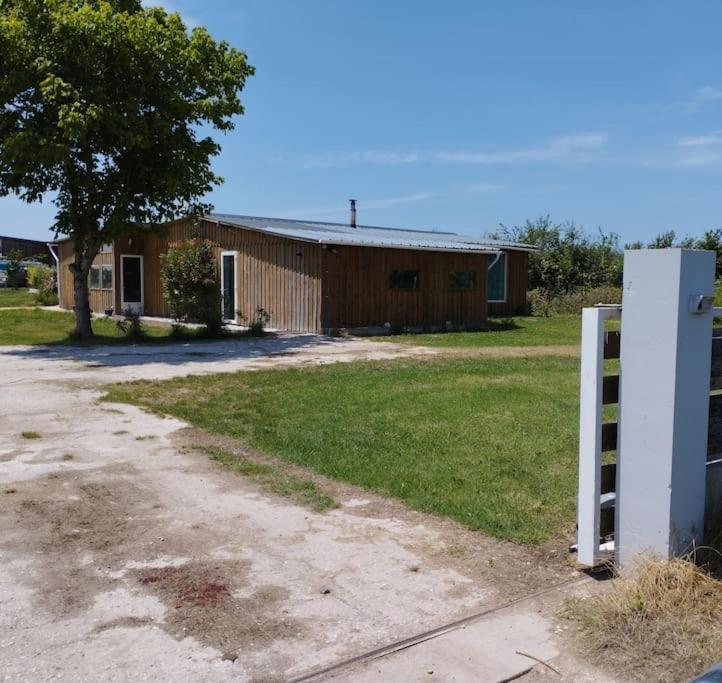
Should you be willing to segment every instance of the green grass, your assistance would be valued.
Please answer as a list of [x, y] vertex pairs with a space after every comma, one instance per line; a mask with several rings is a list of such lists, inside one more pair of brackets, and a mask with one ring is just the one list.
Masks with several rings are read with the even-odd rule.
[[[96, 337], [89, 340], [77, 340], [72, 337], [74, 325], [74, 315], [68, 312], [46, 311], [39, 309], [31, 310], [0, 310], [0, 345], [68, 344], [75, 345], [93, 345], [127, 343], [142, 343], [167, 342], [180, 339], [185, 340], [204, 339], [203, 330], [186, 328], [180, 337], [171, 337], [172, 331], [169, 326], [151, 325], [144, 325], [147, 338], [140, 342], [134, 342], [123, 335], [112, 318], [94, 318], [92, 325]], [[237, 336], [245, 336], [241, 331]]]
[[264, 489], [318, 512], [322, 512], [337, 507], [337, 503], [313, 482], [282, 471], [277, 467], [269, 464], [256, 462], [233, 453], [225, 449], [214, 446], [208, 446], [197, 449], [206, 454], [224, 469], [231, 471], [251, 479]]
[[515, 346], [529, 347], [534, 346], [579, 345], [581, 338], [581, 315], [555, 315], [548, 317], [527, 316], [508, 318], [495, 318], [488, 320], [494, 327], [489, 330], [470, 332], [456, 332], [425, 334], [410, 334], [394, 335], [374, 338], [380, 341], [389, 341], [407, 344], [449, 348]]
[[575, 505], [578, 408], [578, 359], [565, 357], [526, 358], [477, 360], [468, 358], [339, 364], [318, 367], [192, 377], [159, 382], [137, 382], [111, 386], [107, 399], [138, 404], [158, 413], [174, 415], [204, 429], [240, 439], [253, 448], [371, 490], [406, 501], [413, 508], [446, 516], [498, 537], [524, 543], [537, 543], [572, 532]]
[[[72, 313], [35, 310], [18, 310], [0, 311], [0, 345], [64, 344], [77, 343], [71, 336], [74, 325], [74, 317]], [[125, 341], [113, 320], [101, 318], [93, 321], [93, 328], [97, 336], [87, 344], [116, 343]], [[148, 331], [152, 337], [168, 337], [169, 329], [149, 326]]]
[[4, 288], [0, 288], [0, 309], [4, 308], [22, 306], [36, 306], [36, 294], [30, 293], [28, 289], [15, 289], [2, 287]]

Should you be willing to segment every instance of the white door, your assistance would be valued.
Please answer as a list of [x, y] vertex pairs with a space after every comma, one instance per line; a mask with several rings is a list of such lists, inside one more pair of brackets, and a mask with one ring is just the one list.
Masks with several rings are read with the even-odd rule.
[[223, 251], [221, 254], [221, 297], [222, 317], [224, 322], [235, 323], [238, 306], [236, 282], [237, 264], [237, 251]]
[[120, 259], [121, 271], [121, 314], [128, 310], [141, 314], [143, 313], [144, 303], [143, 272], [143, 257], [138, 255], [121, 255]]

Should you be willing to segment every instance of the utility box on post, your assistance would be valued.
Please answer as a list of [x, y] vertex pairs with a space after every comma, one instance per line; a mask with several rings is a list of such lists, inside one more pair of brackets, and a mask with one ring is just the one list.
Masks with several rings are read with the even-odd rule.
[[709, 399], [715, 269], [715, 252], [683, 249], [627, 250], [624, 256], [624, 283], [622, 309], [616, 509], [616, 547], [618, 564], [628, 566], [639, 553], [651, 553], [667, 558], [687, 552], [701, 541], [704, 521]]

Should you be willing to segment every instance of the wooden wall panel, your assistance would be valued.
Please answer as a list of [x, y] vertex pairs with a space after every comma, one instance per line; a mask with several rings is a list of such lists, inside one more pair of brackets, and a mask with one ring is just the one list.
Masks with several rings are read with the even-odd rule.
[[[248, 320], [253, 318], [257, 307], [263, 307], [270, 315], [269, 327], [292, 331], [320, 331], [321, 261], [321, 250], [319, 246], [266, 235], [258, 232], [219, 225], [211, 222], [186, 219], [167, 224], [162, 232], [118, 241], [116, 245], [116, 259], [118, 266], [121, 253], [142, 253], [144, 257], [144, 310], [147, 315], [168, 317], [168, 308], [163, 298], [160, 274], [162, 256], [167, 250], [169, 243], [185, 240], [197, 236], [209, 239], [214, 244], [216, 260], [219, 264], [221, 251], [238, 251], [236, 282], [238, 290], [238, 322], [243, 323], [242, 315]], [[116, 296], [119, 305], [119, 281]]]
[[527, 305], [528, 252], [507, 251], [507, 300], [503, 303], [488, 303], [488, 311], [489, 315], [499, 315], [520, 313]]
[[[323, 329], [379, 326], [388, 322], [395, 326], [426, 327], [443, 326], [447, 320], [456, 325], [474, 327], [482, 325], [486, 318], [486, 280], [487, 256], [479, 254], [468, 254], [359, 247], [340, 246], [324, 251], [323, 316]], [[406, 290], [390, 288], [390, 274], [392, 270], [419, 270], [419, 288]], [[472, 271], [476, 273], [476, 287], [470, 290], [452, 290], [449, 286], [450, 271]]]
[[[73, 246], [71, 241], [66, 241], [58, 244], [60, 265], [58, 277], [60, 288], [60, 307], [73, 310], [74, 306], [74, 284], [73, 277], [70, 267], [74, 260]], [[107, 309], [115, 306], [114, 299], [114, 292], [117, 269], [113, 266], [113, 287], [109, 289], [89, 289], [90, 310], [95, 313], [102, 313]], [[94, 260], [92, 265], [114, 265], [113, 253], [99, 253]]]

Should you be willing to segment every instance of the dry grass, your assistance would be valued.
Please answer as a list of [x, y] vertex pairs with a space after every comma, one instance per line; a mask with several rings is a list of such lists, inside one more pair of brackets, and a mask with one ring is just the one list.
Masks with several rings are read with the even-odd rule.
[[722, 584], [703, 569], [685, 560], [660, 561], [645, 559], [627, 573], [614, 579], [610, 590], [591, 598], [569, 600], [562, 614], [578, 623], [582, 640], [592, 656], [599, 662], [623, 675], [639, 680], [667, 682], [688, 680], [722, 659]]

